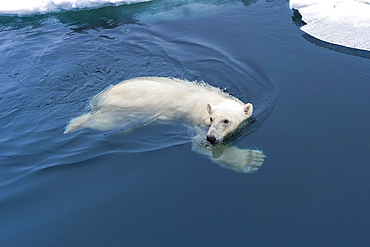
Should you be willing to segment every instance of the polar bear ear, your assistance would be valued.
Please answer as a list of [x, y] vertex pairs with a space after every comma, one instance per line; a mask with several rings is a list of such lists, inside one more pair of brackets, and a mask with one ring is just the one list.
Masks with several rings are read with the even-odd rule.
[[245, 116], [248, 118], [252, 115], [253, 111], [253, 105], [251, 103], [247, 103], [244, 107]]
[[212, 111], [212, 109], [214, 106], [212, 104], [208, 103], [207, 106], [207, 110], [210, 115]]

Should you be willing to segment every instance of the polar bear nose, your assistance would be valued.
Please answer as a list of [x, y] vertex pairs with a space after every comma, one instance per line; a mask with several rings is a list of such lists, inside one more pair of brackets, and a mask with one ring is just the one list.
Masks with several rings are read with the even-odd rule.
[[207, 135], [206, 140], [212, 144], [218, 144], [218, 142], [215, 136], [213, 135]]

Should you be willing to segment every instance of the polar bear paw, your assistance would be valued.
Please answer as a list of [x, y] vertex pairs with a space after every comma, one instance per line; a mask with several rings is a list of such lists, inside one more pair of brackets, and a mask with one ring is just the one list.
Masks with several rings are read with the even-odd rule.
[[242, 172], [247, 173], [256, 171], [262, 166], [264, 161], [266, 157], [260, 150], [251, 150], [246, 149], [242, 150], [239, 150], [243, 153], [244, 157], [240, 164], [241, 173]]
[[217, 159], [215, 161], [219, 162], [221, 165], [243, 173], [249, 173], [257, 171], [263, 164], [266, 157], [260, 150], [241, 149], [234, 147], [230, 147], [225, 149], [224, 148], [222, 155]]

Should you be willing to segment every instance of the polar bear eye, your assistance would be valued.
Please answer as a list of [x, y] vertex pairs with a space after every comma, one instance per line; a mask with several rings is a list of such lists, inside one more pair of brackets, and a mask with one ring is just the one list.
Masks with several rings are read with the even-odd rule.
[[229, 122], [229, 120], [225, 119], [223, 122], [226, 124], [230, 123]]
[[213, 122], [213, 118], [211, 116], [210, 121], [211, 122]]

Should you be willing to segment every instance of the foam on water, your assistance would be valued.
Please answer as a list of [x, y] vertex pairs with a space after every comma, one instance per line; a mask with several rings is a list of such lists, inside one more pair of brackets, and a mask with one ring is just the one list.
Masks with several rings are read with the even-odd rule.
[[11, 1], [0, 1], [0, 14], [9, 14], [26, 15], [43, 13], [59, 11], [65, 10], [69, 10], [85, 8], [97, 8], [108, 5], [118, 5], [135, 3], [142, 2], [147, 2], [151, 0], [13, 0]]
[[302, 16], [302, 20], [308, 24], [303, 26], [300, 28], [308, 34], [318, 39], [331, 43], [348, 47], [370, 51], [370, 0], [290, 0], [290, 8], [298, 10]]

